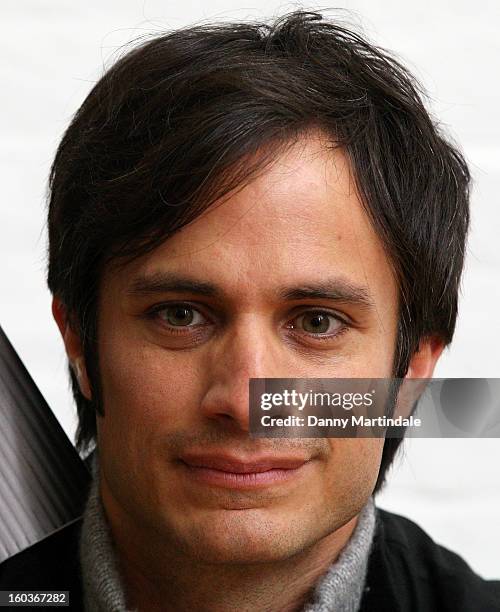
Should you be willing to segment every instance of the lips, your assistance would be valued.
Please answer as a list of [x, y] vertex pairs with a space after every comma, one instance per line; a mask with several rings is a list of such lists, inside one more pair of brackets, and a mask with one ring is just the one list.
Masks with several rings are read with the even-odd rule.
[[242, 474], [249, 473], [259, 473], [274, 469], [296, 469], [305, 463], [308, 459], [300, 457], [285, 457], [265, 456], [244, 458], [227, 455], [207, 455], [185, 454], [180, 459], [190, 467], [202, 467], [229, 472]]
[[179, 460], [185, 467], [191, 477], [206, 484], [232, 488], [250, 488], [270, 485], [285, 481], [296, 476], [309, 461], [309, 457], [299, 456], [284, 456], [260, 455], [246, 456], [220, 453], [212, 454], [184, 453]]

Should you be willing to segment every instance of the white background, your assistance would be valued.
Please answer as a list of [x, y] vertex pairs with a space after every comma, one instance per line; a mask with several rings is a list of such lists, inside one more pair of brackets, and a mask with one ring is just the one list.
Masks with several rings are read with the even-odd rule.
[[[1, 163], [0, 236], [1, 285], [0, 322], [68, 434], [73, 437], [77, 419], [68, 385], [63, 347], [50, 313], [50, 296], [45, 284], [45, 196], [47, 174], [58, 142], [71, 117], [118, 47], [138, 35], [208, 19], [227, 20], [268, 17], [298, 6], [266, 0], [147, 1], [133, 0], [69, 2], [62, 0], [3, 0], [0, 10], [1, 93], [0, 102]], [[500, 158], [498, 110], [500, 106], [500, 11], [498, 2], [432, 1], [367, 2], [337, 2], [337, 6], [354, 11], [341, 17], [361, 26], [373, 41], [396, 52], [422, 81], [432, 97], [432, 109], [460, 143], [472, 168], [475, 184], [472, 201], [472, 226], [458, 327], [452, 348], [443, 357], [435, 376], [499, 377], [500, 229]], [[415, 440], [406, 443], [405, 457], [397, 461], [386, 490], [379, 498], [379, 505], [413, 518], [436, 540], [463, 555], [475, 570], [487, 577], [500, 578], [500, 440]], [[308, 4], [307, 9], [325, 6]]]

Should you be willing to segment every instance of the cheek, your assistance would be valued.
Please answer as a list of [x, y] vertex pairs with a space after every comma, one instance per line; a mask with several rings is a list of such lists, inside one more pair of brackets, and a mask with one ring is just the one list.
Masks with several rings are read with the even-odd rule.
[[359, 378], [363, 379], [372, 378], [390, 378], [393, 374], [393, 362], [395, 354], [396, 338], [396, 324], [391, 325], [390, 329], [381, 329], [370, 335], [357, 338], [349, 347], [346, 357], [346, 367], [341, 371], [339, 370], [335, 372], [335, 377], [344, 378]]
[[328, 468], [328, 484], [327, 489], [335, 493], [334, 503], [341, 507], [362, 506], [373, 491], [378, 475], [384, 442], [383, 438], [346, 438], [342, 439], [330, 439], [331, 459], [334, 465]]
[[187, 407], [195, 404], [198, 396], [196, 381], [200, 378], [195, 375], [193, 367], [189, 367], [188, 357], [180, 358], [178, 354], [171, 354], [153, 345], [127, 347], [123, 341], [118, 340], [114, 343], [107, 343], [105, 349], [99, 354], [99, 363], [105, 419], [104, 427], [122, 431], [127, 436], [131, 426], [142, 431], [170, 430], [186, 420], [189, 414]]
[[348, 440], [348, 453], [350, 466], [350, 470], [354, 480], [359, 482], [364, 479], [374, 486], [379, 470], [384, 442], [384, 438], [354, 438]]

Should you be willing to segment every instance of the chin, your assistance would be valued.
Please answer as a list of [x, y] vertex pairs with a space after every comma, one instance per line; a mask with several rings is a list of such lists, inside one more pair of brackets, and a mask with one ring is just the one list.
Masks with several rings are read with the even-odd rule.
[[203, 562], [217, 564], [244, 564], [267, 563], [282, 561], [302, 552], [321, 538], [325, 534], [310, 530], [296, 517], [294, 521], [266, 517], [262, 510], [226, 510], [221, 517], [211, 517], [209, 524], [192, 526], [186, 535], [179, 537], [181, 546], [187, 554]]
[[276, 537], [242, 537], [237, 534], [231, 533], [228, 538], [212, 538], [198, 541], [190, 546], [190, 556], [205, 563], [212, 564], [237, 565], [271, 563], [279, 562], [294, 556], [303, 549], [296, 547], [289, 541], [283, 542], [278, 534]]

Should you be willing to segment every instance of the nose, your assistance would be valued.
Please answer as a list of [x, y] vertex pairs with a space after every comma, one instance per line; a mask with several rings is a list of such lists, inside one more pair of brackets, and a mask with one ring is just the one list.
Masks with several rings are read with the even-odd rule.
[[201, 414], [206, 418], [217, 421], [219, 425], [234, 432], [249, 432], [249, 378], [274, 378], [286, 375], [287, 364], [283, 363], [285, 357], [278, 338], [265, 324], [247, 316], [228, 328], [211, 353], [207, 371], [207, 387], [200, 406]]

